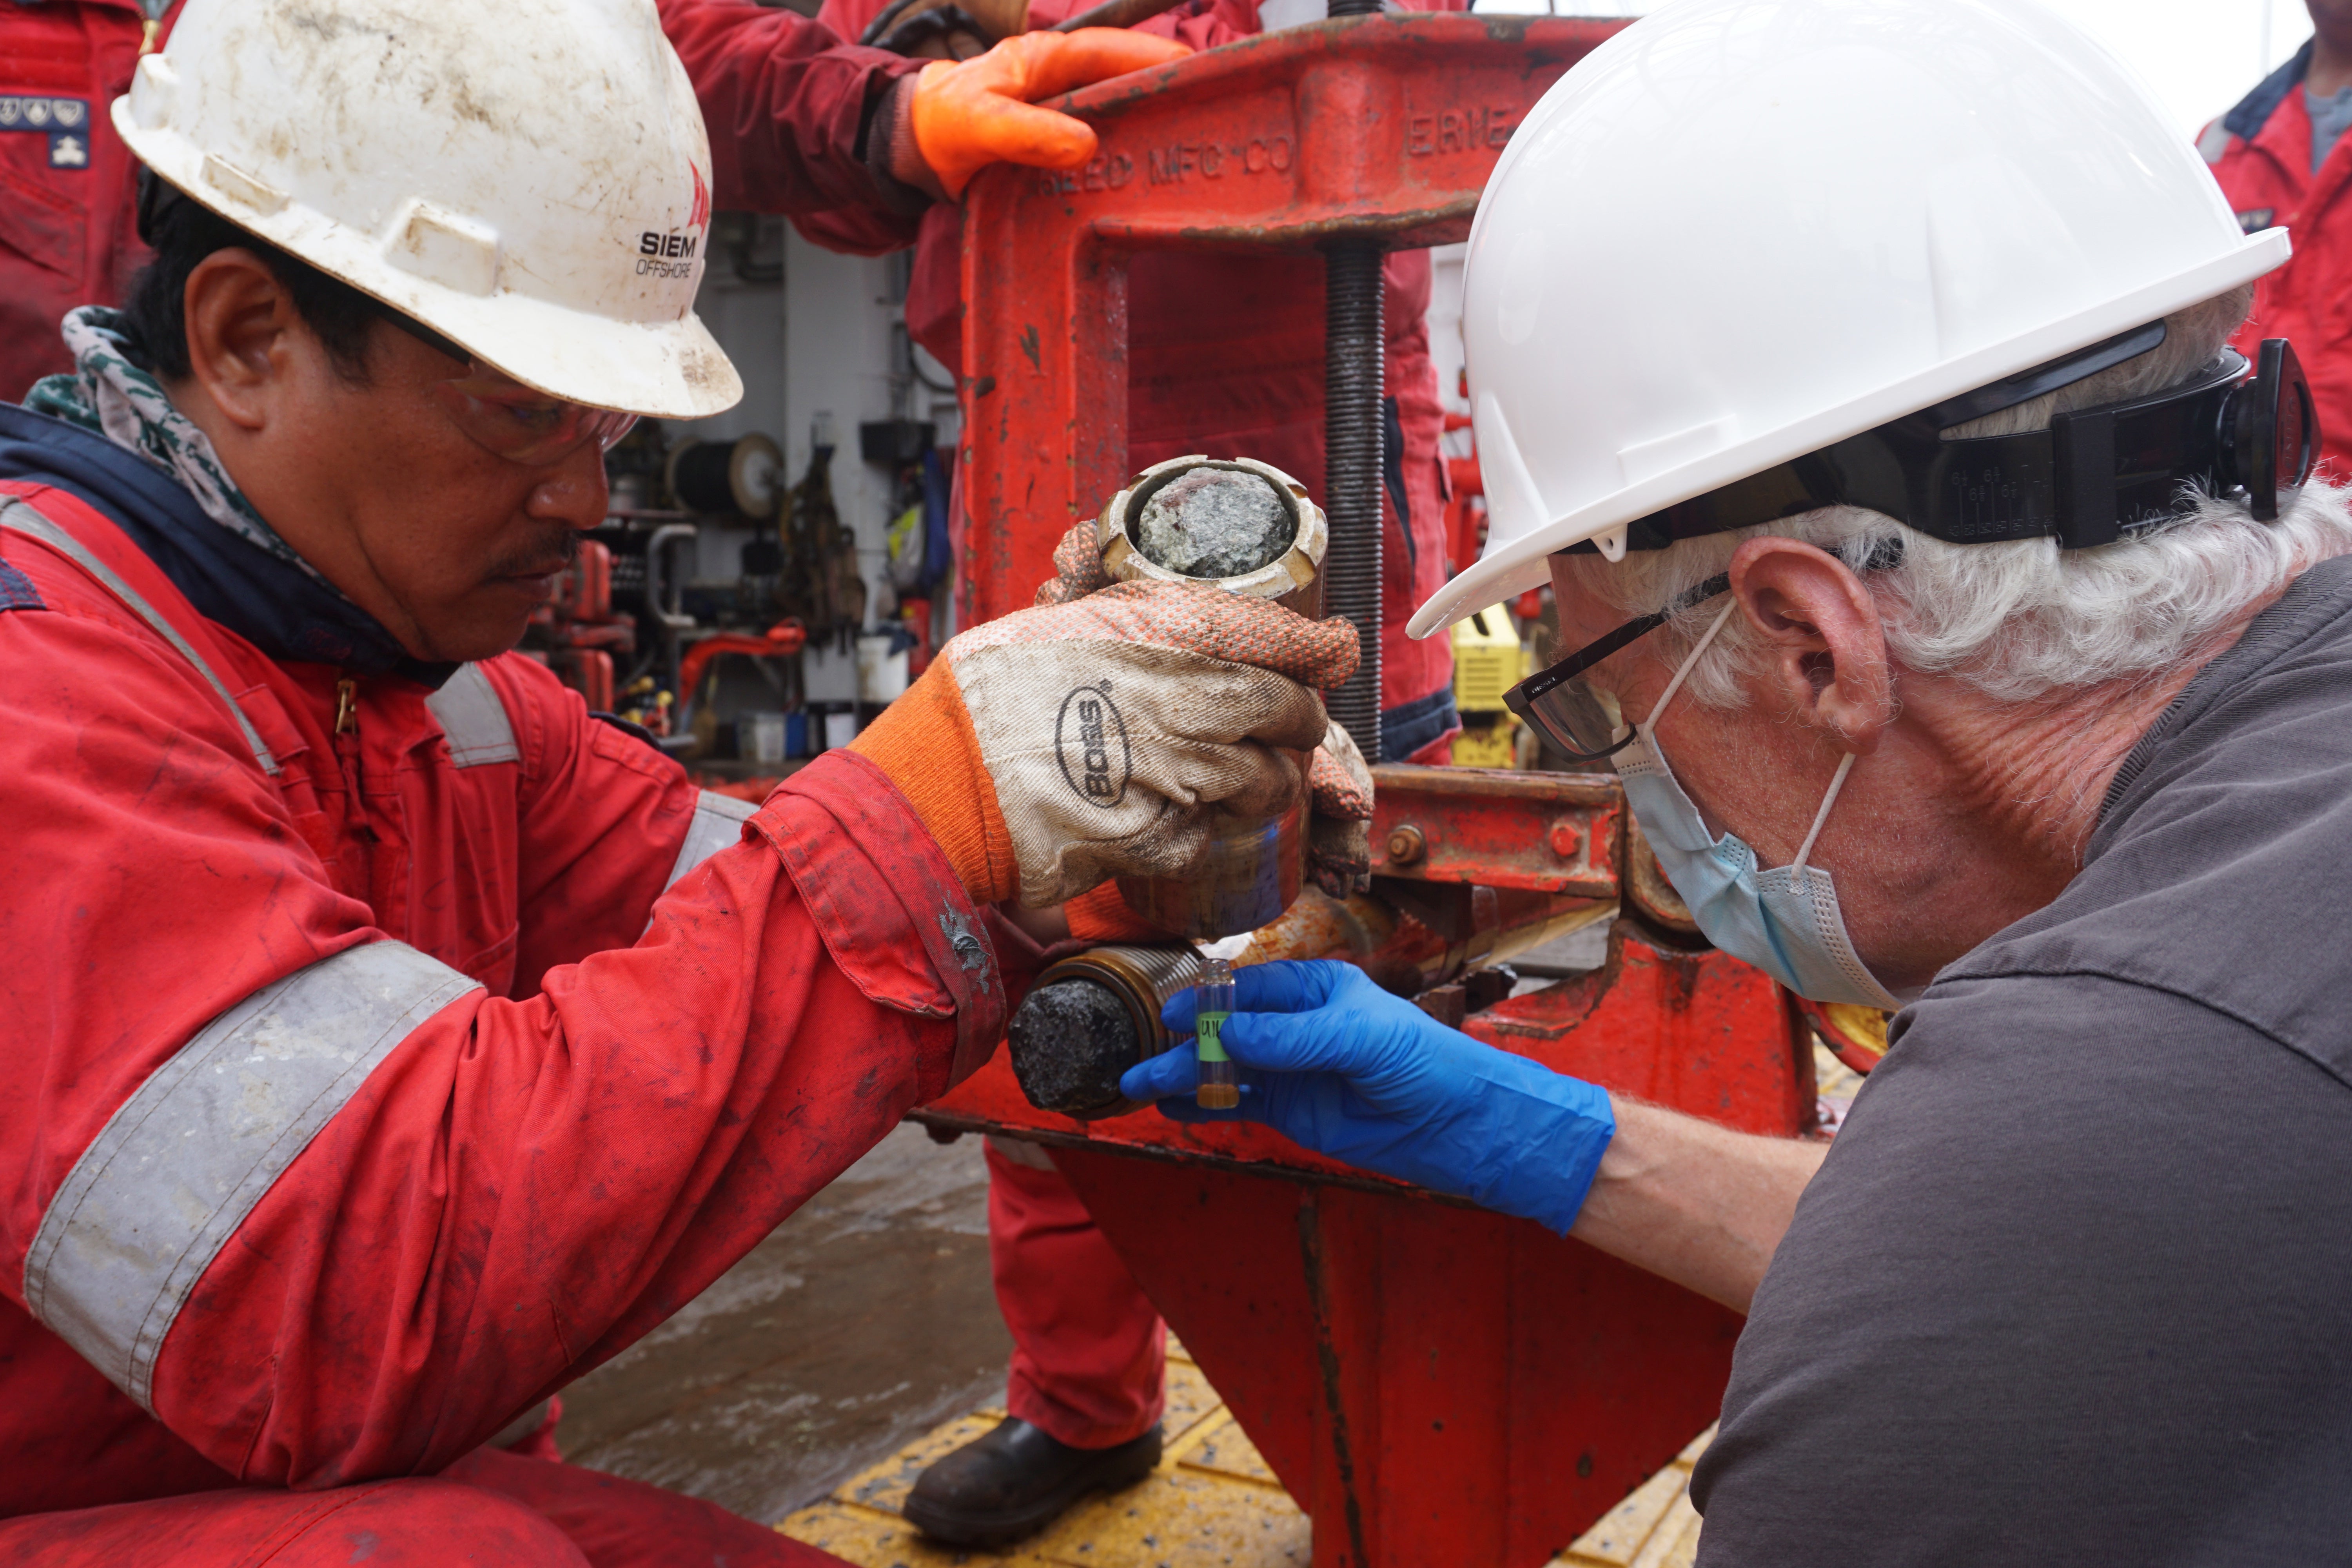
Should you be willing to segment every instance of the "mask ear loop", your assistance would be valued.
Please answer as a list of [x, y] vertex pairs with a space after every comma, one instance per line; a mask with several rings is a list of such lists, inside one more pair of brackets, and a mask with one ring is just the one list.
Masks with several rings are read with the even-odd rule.
[[1856, 753], [1849, 752], [1843, 757], [1822, 802], [1808, 835], [1790, 866], [1791, 872], [1801, 872], [1805, 867], [1810, 854], [1843, 785], [1857, 759]]
[[1686, 658], [1651, 711], [1649, 718], [1634, 728], [1644, 731], [1654, 737], [1654, 728], [1673, 698], [1677, 694], [1700, 658], [1727, 623], [1738, 605], [1735, 597], [1717, 616]]

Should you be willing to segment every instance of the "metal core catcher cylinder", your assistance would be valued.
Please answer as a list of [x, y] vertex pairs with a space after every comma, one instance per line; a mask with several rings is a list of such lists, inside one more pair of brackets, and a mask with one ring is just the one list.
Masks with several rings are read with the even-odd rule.
[[[1214, 459], [1197, 455], [1166, 460], [1139, 472], [1108, 502], [1096, 526], [1103, 570], [1116, 581], [1182, 580], [1207, 583], [1234, 595], [1270, 599], [1308, 617], [1319, 616], [1328, 535], [1326, 517], [1297, 481], [1276, 468], [1247, 458]], [[1204, 941], [1252, 931], [1275, 919], [1297, 898], [1302, 882], [1306, 845], [1306, 803], [1302, 801], [1271, 822], [1215, 814], [1199, 857], [1181, 877], [1119, 877], [1120, 894], [1131, 910], [1171, 936]], [[1308, 758], [1295, 754], [1303, 779]]]
[[[1413, 995], [1512, 957], [1610, 914], [1609, 903], [1571, 896], [1435, 883], [1423, 889], [1391, 881], [1385, 891], [1336, 900], [1309, 886], [1280, 918], [1255, 931], [1237, 965], [1286, 959], [1334, 959], [1355, 963], [1396, 994]], [[1009, 1023], [1010, 1064], [1031, 1105], [1083, 1121], [1124, 1114], [1139, 1108], [1118, 1092], [1123, 1071], [1176, 1043], [1160, 1020], [1164, 1004], [1200, 979], [1202, 964], [1191, 948], [1115, 944], [1062, 957], [1045, 971]]]

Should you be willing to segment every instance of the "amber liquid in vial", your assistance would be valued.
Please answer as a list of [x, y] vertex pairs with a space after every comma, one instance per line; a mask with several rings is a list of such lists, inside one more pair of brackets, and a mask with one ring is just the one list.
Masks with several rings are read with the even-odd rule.
[[1227, 959], [1203, 958], [1202, 976], [1194, 987], [1196, 1005], [1196, 1051], [1199, 1066], [1196, 1104], [1204, 1109], [1236, 1109], [1240, 1100], [1236, 1066], [1223, 1050], [1220, 1038], [1221, 1028], [1233, 1011], [1235, 994], [1234, 972]]

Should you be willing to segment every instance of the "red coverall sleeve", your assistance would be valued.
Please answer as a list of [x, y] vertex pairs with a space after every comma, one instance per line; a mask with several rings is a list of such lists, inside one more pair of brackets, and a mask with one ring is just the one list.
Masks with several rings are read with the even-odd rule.
[[983, 1059], [1004, 1018], [998, 938], [894, 787], [864, 759], [843, 752], [809, 767], [760, 809], [739, 845], [712, 855], [658, 901], [643, 942], [548, 971], [541, 995], [508, 1001], [367, 926], [368, 910], [334, 891], [212, 689], [150, 631], [83, 595], [41, 552], [11, 549], [49, 606], [1, 611], [0, 787], [16, 842], [0, 875], [10, 1079], [0, 1133], [10, 1163], [0, 1285], [212, 1462], [249, 1483], [314, 1486], [443, 1468], [533, 1402], [607, 1358], [688, 1301], [919, 1102]]
[[792, 215], [792, 225], [813, 245], [845, 255], [879, 256], [905, 249], [917, 242], [923, 223], [920, 216], [908, 216], [882, 207], [837, 209]]
[[[832, 251], [857, 255], [879, 255], [903, 249], [917, 242], [921, 216], [905, 214], [881, 205], [793, 214], [793, 225], [809, 242]], [[825, 0], [816, 14], [817, 22], [846, 40], [861, 37], [887, 0]], [[908, 62], [914, 71], [929, 61], [918, 59]]]
[[699, 100], [712, 147], [715, 205], [720, 208], [797, 215], [850, 210], [871, 215], [877, 234], [886, 229], [903, 236], [876, 250], [911, 244], [916, 220], [893, 215], [864, 157], [863, 135], [870, 104], [898, 77], [919, 69], [924, 62], [845, 43], [829, 28], [787, 9], [761, 7], [747, 0], [657, 0], [666, 33], [682, 60]]
[[[923, 214], [904, 216], [880, 205], [794, 214], [793, 225], [810, 243], [847, 254], [877, 255], [904, 248], [922, 239], [929, 246], [935, 237], [920, 234], [927, 222], [940, 222]], [[1197, 16], [1167, 14], [1139, 23], [1133, 30], [1180, 39], [1199, 51], [1249, 35], [1234, 19], [1208, 13]], [[844, 37], [859, 37], [886, 4], [886, 0], [824, 0], [817, 20]], [[1032, 0], [1028, 17], [1034, 29], [1050, 26], [1085, 8], [1091, 0]], [[953, 247], [936, 249], [933, 259], [953, 267]], [[934, 354], [951, 368], [960, 359], [960, 352], [939, 353]], [[918, 69], [929, 61], [914, 60], [910, 67]], [[947, 221], [952, 224], [953, 208], [947, 208]], [[951, 279], [948, 286], [960, 290], [960, 282]]]
[[510, 994], [520, 999], [537, 994], [549, 969], [607, 949], [633, 946], [645, 932], [655, 899], [695, 864], [740, 837], [731, 818], [750, 813], [746, 803], [719, 802], [728, 814], [720, 817], [679, 764], [624, 731], [591, 717], [582, 698], [534, 660], [503, 657], [481, 665], [514, 730], [522, 773], [519, 842], [517, 967]]

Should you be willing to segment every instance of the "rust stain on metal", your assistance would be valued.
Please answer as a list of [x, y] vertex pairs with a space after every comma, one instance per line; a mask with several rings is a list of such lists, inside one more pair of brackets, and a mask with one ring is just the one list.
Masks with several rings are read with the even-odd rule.
[[1374, 869], [1381, 874], [1613, 900], [1619, 893], [1616, 857], [1617, 826], [1623, 818], [1622, 793], [1612, 776], [1386, 764], [1375, 768]]
[[1328, 1415], [1328, 1436], [1342, 1493], [1343, 1510], [1354, 1568], [1370, 1564], [1362, 1510], [1359, 1498], [1347, 1409], [1342, 1387], [1340, 1352], [1333, 1331], [1318, 1203], [1311, 1196], [1300, 1202], [1297, 1212], [1302, 1260], [1315, 1332], [1317, 1362]]

